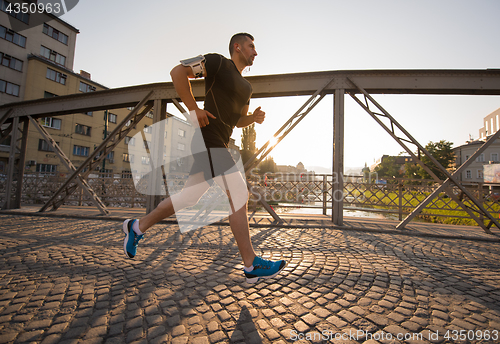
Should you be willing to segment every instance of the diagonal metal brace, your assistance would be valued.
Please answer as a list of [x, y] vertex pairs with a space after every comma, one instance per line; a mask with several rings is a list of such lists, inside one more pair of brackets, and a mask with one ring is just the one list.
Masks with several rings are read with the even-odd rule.
[[[402, 139], [395, 135], [395, 133], [388, 128], [378, 117], [355, 96], [352, 93], [351, 96], [367, 113], [371, 115], [373, 119], [391, 135], [412, 157], [426, 172], [430, 174], [433, 179], [437, 182], [441, 182], [441, 180], [431, 171], [429, 167], [424, 164], [421, 160], [421, 151], [419, 146], [418, 151], [418, 157], [405, 145]], [[483, 222], [475, 216], [475, 215], [471, 210], [464, 206], [462, 202], [452, 192], [450, 196], [457, 204], [467, 212], [469, 216], [473, 219], [486, 231], [487, 229]], [[408, 140], [403, 140], [413, 144], [415, 143]]]
[[4, 115], [1, 119], [0, 117], [0, 126], [4, 124], [10, 117], [11, 113], [12, 114], [14, 110], [14, 108], [10, 108]]
[[[403, 228], [429, 204], [439, 193], [449, 186], [451, 179], [449, 178], [443, 182], [443, 184], [436, 189], [405, 218], [396, 228]], [[453, 176], [460, 175], [470, 163], [474, 161], [488, 147], [500, 137], [500, 131], [498, 131], [488, 139], [474, 154], [470, 156], [468, 160], [463, 163], [452, 175]], [[494, 222], [489, 221], [491, 222], [486, 226], [488, 234], [492, 234], [489, 229]]]
[[[59, 206], [63, 204], [66, 198], [74, 192], [77, 188], [78, 184], [74, 182], [75, 178], [80, 174], [82, 178], [86, 178], [92, 171], [92, 167], [96, 165], [105, 158], [108, 153], [132, 130], [133, 126], [143, 118], [152, 107], [152, 105], [147, 105], [146, 109], [139, 114], [139, 110], [147, 103], [152, 96], [154, 92], [150, 91], [134, 108], [116, 128], [112, 132], [93, 152], [73, 173], [39, 211], [40, 212], [46, 211], [48, 207], [52, 206], [52, 210], [56, 210]], [[134, 118], [133, 123], [126, 127], [126, 123]], [[88, 168], [86, 172], [82, 172], [86, 166]], [[113, 142], [109, 147], [108, 142]]]
[[[325, 91], [327, 88], [337, 77], [334, 77], [312, 95], [308, 99], [287, 121], [273, 136], [272, 139], [268, 140], [245, 164], [244, 166], [246, 174], [247, 174], [262, 161], [291, 130], [320, 102], [326, 94]], [[273, 141], [277, 141], [273, 144], [271, 142]], [[303, 112], [304, 108], [307, 110]]]
[[[451, 181], [470, 199], [483, 215], [487, 217], [500, 229], [500, 224], [491, 215], [461, 184], [455, 180], [445, 168], [422, 146], [380, 105], [363, 89], [357, 85], [351, 80], [348, 78], [346, 79], [352, 84], [368, 99], [391, 121], [392, 130], [389, 129], [383, 122], [378, 119], [374, 113], [357, 98], [354, 94], [350, 94], [352, 98], [366, 110], [391, 136], [418, 162], [436, 181], [441, 182], [439, 178], [419, 159], [415, 155], [402, 141], [401, 138], [397, 137], [394, 131], [393, 125], [395, 125], [407, 138], [411, 143], [418, 147], [419, 151], [425, 154], [446, 176]], [[463, 205], [463, 204], [454, 193], [446, 189], [445, 189], [450, 197], [458, 204], [488, 233], [488, 230], [482, 221], [475, 216], [472, 211]]]
[[[247, 175], [262, 161], [291, 130], [324, 98], [326, 94], [324, 91], [331, 83], [336, 78], [333, 78], [321, 88], [316, 91], [301, 107], [273, 136], [273, 138], [267, 141], [244, 165], [245, 173]], [[259, 201], [276, 222], [282, 222], [281, 218], [276, 213], [272, 207], [265, 201], [261, 192], [252, 188], [251, 193], [257, 194]], [[303, 112], [302, 112], [308, 105], [310, 106]], [[275, 143], [271, 144], [272, 139]]]
[[[324, 98], [326, 94], [325, 89], [332, 83], [335, 78], [332, 78], [321, 88], [316, 91], [299, 109], [295, 114], [291, 116], [287, 122], [274, 134], [272, 138], [265, 143], [244, 165], [245, 173], [247, 175], [258, 165], [295, 126]], [[276, 222], [282, 222], [281, 218], [276, 213], [272, 207], [265, 201], [261, 192], [252, 188], [249, 185], [250, 192], [258, 195], [259, 201]], [[271, 144], [272, 140], [276, 143]], [[305, 108], [307, 110], [302, 112]], [[306, 108], [309, 105], [307, 109]]]
[[[74, 171], [77, 169], [70, 160], [64, 153], [47, 131], [41, 126], [39, 122], [28, 115], [29, 120], [44, 138], [51, 146], [60, 159], [63, 164], [70, 171]], [[92, 201], [103, 215], [109, 215], [110, 213], [104, 204], [95, 192], [90, 186], [84, 178], [78, 173], [76, 181], [85, 193], [89, 196]]]

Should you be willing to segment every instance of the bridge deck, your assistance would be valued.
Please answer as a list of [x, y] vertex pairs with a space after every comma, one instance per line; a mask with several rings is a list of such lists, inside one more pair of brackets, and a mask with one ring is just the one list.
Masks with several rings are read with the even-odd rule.
[[[331, 216], [310, 214], [280, 214], [283, 223], [276, 223], [272, 217], [266, 212], [258, 212], [253, 215], [249, 212], [251, 228], [260, 228], [266, 227], [275, 228], [305, 228], [328, 229], [337, 229], [367, 232], [426, 237], [447, 238], [500, 242], [500, 229], [492, 228], [493, 234], [487, 234], [479, 226], [470, 226], [454, 225], [419, 222], [412, 222], [403, 230], [395, 229], [399, 222], [395, 220], [345, 216], [343, 226], [337, 226], [332, 221]], [[19, 209], [7, 210], [1, 210], [0, 214], [10, 214], [62, 218], [73, 218], [95, 220], [110, 220], [120, 222], [128, 218], [138, 218], [146, 215], [146, 208], [109, 208], [111, 215], [103, 216], [96, 207], [84, 206], [62, 206], [55, 212], [38, 212], [39, 206], [26, 205]], [[176, 224], [175, 216], [163, 220], [159, 226]], [[214, 225], [229, 225], [226, 219]]]
[[286, 343], [308, 336], [317, 340], [300, 342], [324, 342], [318, 336], [327, 335], [331, 342], [367, 343], [384, 342], [373, 339], [391, 336], [393, 342], [436, 343], [465, 332], [474, 343], [487, 336], [491, 343], [498, 342], [500, 325], [500, 245], [496, 242], [416, 237], [321, 227], [270, 227], [252, 228], [251, 232], [256, 252], [272, 259], [287, 259], [288, 265], [279, 277], [252, 284], [245, 283], [239, 254], [228, 226], [210, 226], [181, 235], [176, 225], [155, 225], [141, 243], [136, 260], [125, 259], [122, 248], [123, 236], [118, 222], [107, 219], [46, 218], [0, 214], [3, 232], [0, 238], [0, 342], [8, 344], [33, 342], [42, 343], [246, 343]]

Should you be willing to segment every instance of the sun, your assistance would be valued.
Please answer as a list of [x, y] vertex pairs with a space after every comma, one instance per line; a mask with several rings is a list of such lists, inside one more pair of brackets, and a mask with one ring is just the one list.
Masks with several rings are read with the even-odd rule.
[[268, 140], [268, 147], [274, 147], [278, 142], [278, 138], [274, 136], [272, 137], [270, 137], [272, 138]]

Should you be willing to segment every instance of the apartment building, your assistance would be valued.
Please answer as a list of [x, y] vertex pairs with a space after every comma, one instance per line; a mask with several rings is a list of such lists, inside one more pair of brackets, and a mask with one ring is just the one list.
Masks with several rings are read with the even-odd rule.
[[[12, 16], [6, 10], [10, 1], [0, 0], [0, 104], [104, 90], [108, 88], [93, 80], [90, 73], [83, 71], [78, 72], [73, 71], [76, 41], [79, 30], [63, 20], [49, 14], [42, 14], [43, 24], [29, 28], [30, 15]], [[151, 141], [164, 143], [165, 161], [169, 162], [164, 169], [168, 174], [182, 174], [189, 171], [192, 159], [187, 156], [192, 129], [189, 123], [177, 117], [172, 117], [167, 123], [163, 139], [152, 136], [152, 113], [149, 113], [129, 135], [110, 152], [102, 164], [95, 169], [116, 176], [128, 175], [133, 172], [134, 161], [140, 161], [139, 169], [149, 169], [150, 159], [145, 146], [151, 147]], [[107, 133], [112, 132], [125, 118], [132, 109], [114, 109], [109, 111], [100, 111], [42, 118], [40, 122], [75, 166], [79, 167], [103, 140]], [[36, 129], [30, 126], [26, 158], [25, 173], [64, 173], [68, 171], [50, 146]], [[10, 137], [0, 142], [0, 174], [5, 173], [10, 149]], [[232, 148], [237, 149], [233, 141]], [[20, 30], [12, 30], [14, 26]]]
[[[21, 101], [27, 99], [25, 94], [26, 88], [30, 83], [28, 76], [28, 62], [29, 56], [40, 56], [66, 69], [72, 70], [74, 61], [76, 37], [80, 30], [53, 15], [45, 13], [40, 15], [44, 17], [45, 23], [30, 28], [30, 14], [24, 14], [20, 16], [8, 11], [10, 1], [0, 0], [0, 56], [1, 60], [0, 67], [0, 104]], [[11, 21], [16, 21], [16, 28], [22, 28], [18, 31], [13, 31]]]
[[[479, 129], [479, 139], [467, 141], [466, 144], [457, 147], [453, 149], [456, 156], [456, 166], [459, 166], [469, 159], [485, 141], [490, 136], [500, 129], [500, 108], [483, 118], [484, 127]], [[475, 183], [479, 182], [483, 182], [484, 165], [489, 164], [500, 164], [500, 140], [496, 140], [474, 161], [469, 164], [467, 168], [459, 177], [462, 182], [471, 182]]]
[[[12, 16], [7, 10], [10, 1], [0, 0], [0, 104], [79, 93], [105, 90], [107, 87], [91, 79], [91, 74], [80, 70], [80, 74], [73, 71], [76, 41], [79, 30], [61, 19], [46, 13], [42, 14], [44, 22], [39, 25], [30, 28], [30, 14]], [[116, 109], [109, 111], [99, 111], [39, 119], [41, 123], [77, 168], [91, 153], [102, 141], [107, 133], [111, 132], [125, 117], [131, 109]], [[31, 127], [29, 132], [25, 172], [46, 172], [51, 173], [68, 172], [52, 149], [35, 128]], [[109, 153], [99, 170], [109, 173], [130, 172], [130, 166], [127, 142], [121, 142], [113, 152]], [[10, 137], [0, 142], [0, 173], [5, 173], [10, 147]], [[148, 115], [140, 124], [146, 126], [152, 125], [152, 116]], [[131, 132], [131, 136], [140, 129]], [[13, 30], [14, 25], [19, 31]]]

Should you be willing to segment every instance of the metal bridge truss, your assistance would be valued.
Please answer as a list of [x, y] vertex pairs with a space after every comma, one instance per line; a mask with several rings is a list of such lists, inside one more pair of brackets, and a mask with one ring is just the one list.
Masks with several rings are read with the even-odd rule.
[[[441, 180], [436, 175], [421, 159], [422, 154], [426, 156], [438, 169], [446, 175], [447, 179], [443, 184], [430, 195], [397, 226], [398, 229], [403, 229], [406, 224], [423, 210], [428, 203], [437, 196], [440, 192], [444, 191], [462, 208], [473, 218], [484, 231], [491, 234], [490, 228], [494, 223], [500, 230], [500, 224], [468, 190], [464, 187], [420, 144], [409, 133], [406, 129], [402, 126], [379, 104], [363, 89], [354, 83], [352, 80], [348, 79], [364, 97], [365, 102], [363, 102], [353, 93], [349, 94], [378, 124], [405, 149], [406, 152], [412, 156], [413, 160], [421, 166], [436, 182], [441, 183]], [[500, 134], [500, 130], [494, 135], [475, 152], [453, 175], [457, 176], [494, 141]], [[472, 208], [464, 204], [448, 185], [453, 182], [470, 200], [477, 208]], [[485, 225], [483, 221], [475, 215], [476, 212], [490, 220], [489, 224]], [[407, 144], [413, 144], [417, 149], [417, 155], [409, 148]], [[383, 118], [388, 119], [390, 123], [390, 128], [380, 119]], [[381, 113], [374, 112], [370, 108], [370, 104], [377, 108]], [[395, 129], [399, 129], [400, 135]]]
[[[461, 186], [456, 177], [500, 135], [500, 131], [495, 134], [452, 175], [448, 172], [384, 109], [374, 100], [371, 94], [446, 94], [469, 95], [500, 95], [500, 70], [369, 70], [365, 71], [335, 71], [247, 77], [253, 88], [253, 98], [305, 95], [311, 96], [258, 151], [244, 166], [247, 174], [265, 158], [327, 94], [334, 94], [333, 148], [333, 172], [342, 176], [344, 147], [344, 95], [348, 94], [380, 125], [439, 183], [439, 178], [419, 159], [422, 154], [428, 157], [446, 176], [447, 180], [404, 220], [396, 228], [403, 229], [435, 196], [444, 191], [453, 199], [489, 234], [492, 224], [500, 228], [499, 224], [470, 193]], [[20, 208], [22, 185], [29, 124], [31, 123], [52, 146], [64, 165], [73, 173], [40, 210], [55, 210], [80, 186], [89, 196], [102, 214], [110, 214], [105, 206], [85, 180], [94, 169], [151, 109], [153, 109], [153, 122], [158, 122], [167, 117], [166, 108], [168, 103], [172, 103], [187, 117], [172, 83], [158, 83], [79, 94], [0, 105], [0, 140], [11, 134], [11, 144], [7, 174], [6, 199], [2, 209]], [[60, 149], [44, 128], [38, 123], [37, 117], [58, 116], [88, 111], [107, 110], [126, 107], [133, 107], [132, 111], [82, 164], [77, 169]], [[332, 204], [332, 222], [337, 225], [343, 225], [343, 200], [336, 199]], [[191, 82], [193, 94], [198, 102], [204, 99], [204, 80], [195, 80]], [[468, 197], [475, 207], [469, 208], [449, 189], [452, 183]], [[151, 212], [159, 202], [161, 196], [148, 196], [146, 211]], [[331, 193], [343, 192], [343, 178], [334, 178]], [[262, 203], [277, 222], [281, 220], [261, 197]], [[413, 153], [408, 144], [417, 147], [417, 154]], [[152, 169], [160, 179], [161, 169]], [[484, 217], [490, 221], [485, 225], [479, 218]], [[357, 96], [363, 94], [364, 102]]]

